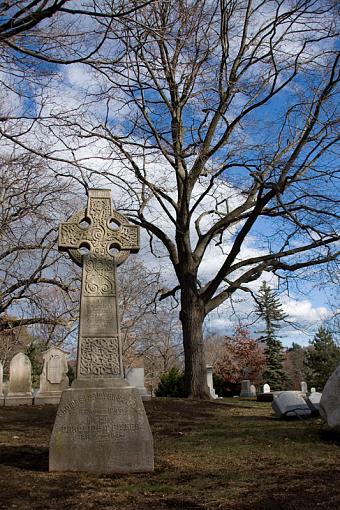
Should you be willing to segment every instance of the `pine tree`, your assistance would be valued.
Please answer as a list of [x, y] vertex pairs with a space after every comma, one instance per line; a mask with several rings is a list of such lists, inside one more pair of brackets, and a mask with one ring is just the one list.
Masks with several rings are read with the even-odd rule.
[[335, 344], [331, 331], [321, 326], [320, 326], [312, 341], [310, 343], [312, 348], [307, 351], [304, 362], [305, 366], [308, 385], [313, 386], [320, 392], [323, 388], [331, 374], [340, 363], [340, 348]]
[[264, 282], [263, 282], [257, 295], [257, 302], [256, 313], [264, 322], [265, 326], [264, 330], [260, 331], [262, 335], [259, 340], [266, 344], [265, 350], [266, 362], [266, 369], [263, 375], [263, 380], [270, 385], [271, 389], [277, 391], [283, 389], [287, 383], [288, 378], [283, 366], [284, 357], [282, 343], [277, 337], [277, 331], [281, 326], [283, 320], [287, 317], [284, 313], [279, 299], [274, 291]]
[[31, 362], [31, 370], [32, 384], [33, 388], [39, 388], [40, 376], [43, 366], [41, 353], [45, 350], [45, 346], [40, 342], [34, 339], [33, 339], [26, 349], [26, 354]]

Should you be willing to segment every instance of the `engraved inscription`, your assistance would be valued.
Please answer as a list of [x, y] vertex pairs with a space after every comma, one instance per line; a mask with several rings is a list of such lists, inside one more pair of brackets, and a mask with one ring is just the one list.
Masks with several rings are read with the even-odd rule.
[[81, 314], [81, 335], [87, 337], [110, 337], [118, 334], [118, 321], [116, 307], [116, 302], [114, 297], [110, 297], [109, 302], [105, 296], [99, 297], [87, 297], [82, 299]]
[[60, 356], [56, 354], [55, 354], [50, 357], [50, 358], [47, 363], [47, 380], [52, 384], [56, 383], [57, 384], [61, 382], [63, 377], [63, 371], [62, 360]]
[[81, 338], [81, 349], [80, 372], [81, 376], [95, 376], [99, 377], [116, 375], [120, 375], [119, 346], [118, 337], [110, 337], [108, 338]]
[[[58, 409], [58, 416], [62, 416], [75, 410], [78, 415], [79, 409], [83, 409], [86, 413], [88, 410], [93, 408], [93, 404], [99, 403], [100, 401], [105, 400], [111, 405], [107, 408], [107, 412], [111, 413], [116, 414], [117, 410], [120, 409], [126, 412], [126, 408], [134, 409], [134, 411], [138, 412], [138, 408], [136, 405], [136, 400], [132, 398], [126, 398], [126, 396], [118, 393], [111, 393], [105, 392], [97, 391], [90, 394], [71, 400], [65, 404], [62, 408]], [[90, 404], [90, 408], [86, 407]]]

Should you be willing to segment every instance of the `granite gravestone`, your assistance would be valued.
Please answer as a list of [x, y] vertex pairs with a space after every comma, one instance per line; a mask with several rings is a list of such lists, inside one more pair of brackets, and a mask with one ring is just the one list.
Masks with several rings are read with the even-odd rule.
[[3, 405], [4, 403], [3, 385], [3, 366], [0, 360], [0, 405]]
[[257, 394], [256, 390], [256, 386], [252, 384], [251, 386], [250, 384], [250, 390], [251, 396], [255, 396], [255, 398]]
[[9, 388], [8, 393], [5, 399], [5, 406], [20, 405], [31, 405], [33, 396], [32, 393], [31, 370], [31, 363], [27, 355], [18, 352], [12, 359], [10, 363], [10, 367]]
[[319, 411], [320, 399], [321, 401], [322, 394], [321, 392], [317, 392], [315, 391], [309, 395], [306, 400], [307, 403], [309, 407], [313, 413], [318, 413]]
[[301, 392], [305, 394], [307, 394], [308, 390], [308, 387], [306, 382], [304, 381], [303, 380], [300, 384], [301, 388]]
[[[77, 360], [77, 376], [71, 388], [63, 391], [50, 441], [49, 471], [82, 471], [100, 473], [114, 473], [152, 471], [154, 466], [153, 439], [142, 401], [137, 389], [130, 386], [123, 376], [118, 311], [118, 303], [116, 279], [116, 267], [125, 261], [131, 252], [137, 252], [139, 248], [139, 228], [131, 225], [125, 217], [112, 210], [110, 190], [90, 189], [88, 199], [87, 209], [75, 214], [68, 222], [61, 224], [59, 231], [59, 250], [68, 251], [74, 261], [83, 268], [81, 293], [79, 334]], [[90, 251], [83, 256], [79, 250], [84, 246]]]
[[331, 375], [328, 380], [323, 390], [322, 395], [320, 402], [319, 409], [320, 415], [326, 420], [329, 427], [339, 432], [340, 432], [340, 366], [338, 366]]
[[136, 387], [140, 394], [143, 401], [146, 400], [150, 400], [151, 396], [144, 385], [144, 368], [142, 367], [131, 367], [125, 371], [127, 381], [128, 381], [130, 385]]
[[61, 394], [64, 389], [68, 388], [69, 384], [69, 380], [67, 376], [68, 369], [67, 358], [68, 353], [57, 347], [52, 347], [43, 353], [42, 353], [44, 365], [43, 366], [43, 370], [40, 376], [40, 387], [35, 397], [34, 401], [36, 405], [47, 404], [58, 404], [60, 400]]
[[250, 380], [242, 380], [241, 383], [241, 388], [240, 397], [252, 397], [253, 395], [251, 391], [251, 384]]
[[263, 386], [263, 393], [270, 393], [271, 389], [270, 390], [270, 385], [266, 383]]
[[272, 404], [272, 408], [278, 417], [282, 418], [287, 417], [307, 417], [311, 415], [311, 411], [303, 398], [299, 392], [291, 391], [282, 391], [277, 393], [273, 400]]
[[213, 384], [213, 367], [209, 365], [206, 365], [207, 384], [210, 391], [210, 394], [213, 399], [217, 399], [219, 398], [215, 391]]

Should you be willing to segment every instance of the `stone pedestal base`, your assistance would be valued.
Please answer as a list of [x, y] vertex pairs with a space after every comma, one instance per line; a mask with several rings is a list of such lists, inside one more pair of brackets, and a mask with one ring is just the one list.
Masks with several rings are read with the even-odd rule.
[[88, 384], [83, 387], [80, 381], [75, 381], [74, 387], [63, 391], [50, 441], [49, 466], [49, 471], [78, 471], [100, 473], [115, 473], [146, 472], [153, 471], [154, 466], [153, 439], [142, 401], [137, 389], [125, 385], [122, 379], [120, 387], [106, 387], [99, 384], [97, 388]]
[[33, 403], [33, 395], [29, 394], [31, 395], [17, 395], [13, 396], [8, 394], [6, 398], [5, 396], [5, 406], [9, 406], [28, 405], [32, 405]]
[[3, 395], [0, 395], [0, 407], [4, 405], [5, 399]]
[[61, 397], [61, 392], [52, 392], [48, 393], [46, 392], [44, 393], [37, 393], [37, 394], [34, 399], [34, 405], [40, 405], [51, 404], [58, 405], [60, 401]]
[[138, 392], [141, 397], [142, 400], [145, 401], [151, 400], [151, 393], [150, 395], [145, 387], [137, 387]]

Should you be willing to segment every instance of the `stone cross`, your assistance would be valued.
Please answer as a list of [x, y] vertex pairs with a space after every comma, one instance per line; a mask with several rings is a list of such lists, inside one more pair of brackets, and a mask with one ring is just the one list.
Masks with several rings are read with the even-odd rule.
[[[59, 228], [59, 250], [68, 252], [74, 261], [83, 268], [82, 275], [79, 334], [77, 364], [77, 382], [103, 379], [122, 378], [123, 376], [119, 322], [116, 277], [116, 267], [125, 261], [131, 252], [137, 253], [139, 249], [139, 228], [129, 223], [127, 219], [117, 212], [112, 210], [111, 190], [90, 189], [88, 193], [88, 202], [86, 210], [80, 211], [72, 216], [69, 221], [61, 224]], [[79, 250], [86, 247], [90, 252], [83, 255]]]

